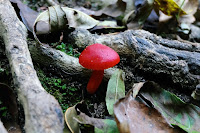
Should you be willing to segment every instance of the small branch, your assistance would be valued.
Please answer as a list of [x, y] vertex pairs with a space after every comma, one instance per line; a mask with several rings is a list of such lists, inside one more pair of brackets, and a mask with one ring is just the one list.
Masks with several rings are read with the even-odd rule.
[[45, 91], [40, 82], [34, 69], [28, 48], [26, 40], [26, 31], [25, 27], [19, 20], [13, 8], [8, 0], [0, 0], [0, 36], [2, 36], [5, 45], [7, 57], [9, 61], [14, 82], [16, 89], [17, 89], [18, 97], [22, 104], [25, 112], [25, 129], [27, 133], [61, 133], [63, 129], [63, 124], [64, 124], [62, 111], [56, 99]]

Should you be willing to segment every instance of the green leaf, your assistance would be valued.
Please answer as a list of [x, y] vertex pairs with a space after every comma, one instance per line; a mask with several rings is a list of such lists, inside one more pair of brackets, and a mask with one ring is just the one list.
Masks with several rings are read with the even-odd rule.
[[116, 101], [121, 98], [125, 96], [125, 87], [124, 82], [122, 76], [122, 72], [124, 71], [120, 70], [117, 70], [111, 77], [108, 83], [108, 85], [106, 95], [106, 103], [107, 109], [110, 115], [113, 115], [113, 106]]
[[151, 82], [146, 82], [143, 87], [143, 88], [140, 93], [148, 100], [152, 103], [157, 110], [161, 113], [170, 124], [179, 126], [181, 128], [186, 131], [190, 133], [199, 133], [200, 131], [200, 108], [192, 104], [188, 104], [184, 102], [179, 98], [175, 95], [163, 89], [162, 89], [153, 83]]

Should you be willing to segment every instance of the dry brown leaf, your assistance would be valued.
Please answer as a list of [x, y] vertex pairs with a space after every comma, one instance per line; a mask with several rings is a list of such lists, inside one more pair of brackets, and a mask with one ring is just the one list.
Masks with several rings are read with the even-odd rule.
[[13, 5], [15, 9], [20, 9], [15, 11], [17, 12], [15, 13], [19, 14], [23, 22], [26, 26], [28, 30], [32, 32], [33, 30], [33, 26], [34, 22], [38, 15], [38, 12], [35, 11], [30, 8], [26, 5], [24, 4], [19, 0], [10, 0]]
[[155, 133], [174, 133], [175, 131], [165, 120], [158, 111], [153, 108], [149, 108], [144, 104], [135, 100], [132, 96], [132, 92], [129, 92], [126, 96], [126, 97], [119, 100], [114, 106], [114, 113], [118, 128], [119, 128], [120, 132], [125, 133], [150, 133], [148, 132]]
[[126, 8], [126, 3], [122, 0], [118, 0], [116, 3], [109, 5], [101, 10], [98, 11], [93, 15], [97, 16], [101, 16], [103, 14], [108, 15], [106, 16], [117, 17], [121, 15], [125, 12]]

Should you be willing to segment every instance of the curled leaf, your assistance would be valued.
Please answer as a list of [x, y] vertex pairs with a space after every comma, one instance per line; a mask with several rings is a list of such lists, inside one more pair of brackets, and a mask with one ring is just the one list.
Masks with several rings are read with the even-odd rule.
[[41, 43], [37, 37], [37, 35], [42, 34], [48, 34], [55, 31], [64, 30], [69, 27], [89, 29], [93, 27], [99, 23], [99, 21], [94, 19], [88, 15], [84, 13], [74, 9], [66, 7], [61, 7], [60, 5], [56, 5], [56, 6], [49, 7], [47, 11], [42, 12], [37, 18], [36, 20], [35, 20], [33, 33], [36, 40], [41, 44]]
[[80, 131], [79, 127], [79, 123], [73, 119], [76, 117], [77, 117], [77, 113], [74, 105], [73, 107], [72, 107], [70, 107], [66, 110], [65, 115], [65, 121], [67, 125], [67, 126], [72, 133], [79, 133]]

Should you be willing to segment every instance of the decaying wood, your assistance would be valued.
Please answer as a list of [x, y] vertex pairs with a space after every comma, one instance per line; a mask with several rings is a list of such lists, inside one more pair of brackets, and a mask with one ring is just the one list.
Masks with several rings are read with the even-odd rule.
[[20, 100], [23, 106], [25, 115], [25, 131], [28, 133], [61, 133], [63, 129], [63, 123], [64, 125], [62, 110], [55, 98], [49, 94], [43, 89], [34, 69], [28, 48], [26, 40], [26, 32], [25, 27], [19, 20], [13, 8], [8, 0], [0, 0], [0, 36], [2, 36], [5, 46], [7, 57], [8, 58], [15, 86], [17, 90], [19, 100]]
[[3, 125], [3, 124], [0, 120], [0, 133], [8, 133], [4, 126]]
[[92, 34], [86, 30], [82, 29], [77, 29], [69, 35], [69, 40], [70, 44], [74, 44], [80, 48], [84, 48], [88, 45], [95, 43], [101, 43], [106, 45], [112, 48], [120, 54], [120, 56], [123, 56], [130, 60], [130, 65], [134, 70], [135, 74], [136, 73], [142, 74], [146, 79], [159, 81], [161, 83], [173, 84], [177, 86], [186, 90], [194, 90], [196, 86], [200, 83], [200, 44], [196, 43], [188, 43], [172, 40], [164, 39], [158, 36], [143, 30], [130, 30], [117, 34], [104, 35], [100, 35]]

